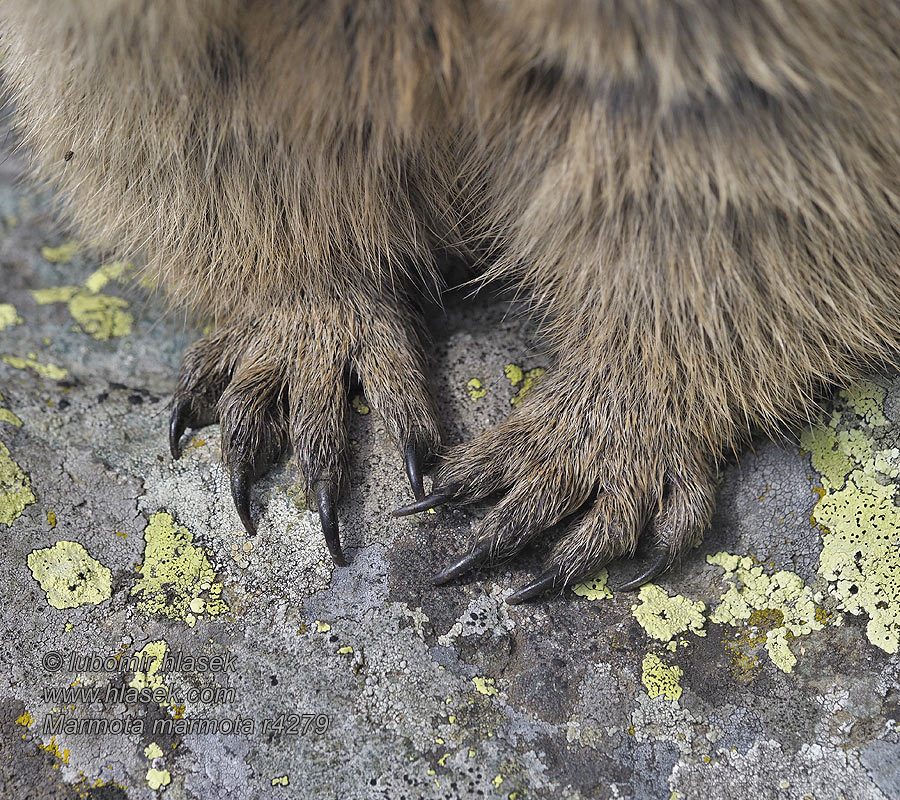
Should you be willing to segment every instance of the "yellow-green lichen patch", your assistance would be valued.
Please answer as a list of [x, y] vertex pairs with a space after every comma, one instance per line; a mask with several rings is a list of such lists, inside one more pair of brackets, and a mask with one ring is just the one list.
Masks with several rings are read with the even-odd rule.
[[365, 402], [362, 396], [357, 394], [352, 397], [351, 404], [354, 410], [361, 415], [369, 415], [371, 409]]
[[41, 253], [44, 259], [52, 263], [65, 263], [69, 261], [81, 251], [81, 245], [77, 242], [71, 241], [56, 247], [45, 246], [41, 249]]
[[679, 682], [683, 675], [683, 670], [676, 665], [668, 666], [655, 653], [647, 653], [642, 662], [642, 673], [641, 680], [648, 692], [650, 698], [661, 696], [670, 701], [676, 701], [682, 696], [682, 688]]
[[23, 423], [10, 409], [4, 407], [0, 407], [0, 422], [8, 423], [17, 427], [21, 427]]
[[289, 786], [289, 775], [282, 775], [271, 778], [271, 786]]
[[900, 509], [895, 503], [897, 486], [890, 480], [900, 478], [900, 453], [896, 448], [877, 450], [869, 427], [887, 424], [883, 414], [884, 391], [873, 384], [863, 383], [850, 388], [845, 395], [850, 402], [850, 410], [833, 414], [829, 421], [806, 432], [801, 439], [802, 445], [811, 455], [813, 466], [821, 474], [822, 489], [817, 492], [820, 498], [814, 507], [812, 521], [821, 527], [823, 544], [818, 572], [830, 585], [831, 594], [837, 599], [839, 608], [855, 615], [865, 613], [869, 618], [865, 632], [870, 642], [889, 653], [896, 653], [900, 644]]
[[193, 449], [201, 448], [207, 445], [207, 441], [201, 437], [197, 436], [193, 436], [189, 441], [183, 448], [183, 452]]
[[641, 588], [638, 597], [639, 603], [632, 606], [632, 614], [650, 636], [663, 642], [669, 642], [674, 636], [690, 631], [699, 636], [705, 636], [704, 623], [705, 604], [700, 601], [692, 601], [680, 595], [669, 596], [662, 588], [654, 584], [647, 584]]
[[78, 286], [66, 285], [31, 291], [31, 293], [34, 299], [39, 305], [43, 305], [60, 302], [68, 302], [71, 298], [81, 290]]
[[607, 583], [608, 579], [608, 570], [604, 567], [593, 579], [582, 582], [573, 586], [572, 591], [577, 595], [584, 597], [589, 600], [600, 600], [612, 598], [612, 593], [608, 587]]
[[121, 283], [125, 282], [124, 277], [132, 267], [129, 262], [119, 261], [114, 261], [102, 266], [93, 273], [84, 283], [84, 287], [90, 292], [95, 294], [101, 291], [110, 281], [115, 280]]
[[151, 789], [156, 790], [171, 783], [171, 775], [169, 771], [150, 768], [147, 772], [146, 777], [148, 784]]
[[30, 369], [40, 376], [53, 380], [62, 380], [68, 377], [68, 371], [52, 364], [45, 364], [38, 362], [35, 358], [34, 354], [30, 354], [27, 358], [9, 355], [4, 355], [0, 356], [0, 360], [17, 369]]
[[748, 556], [742, 557], [723, 552], [707, 556], [707, 562], [721, 567], [730, 586], [710, 616], [711, 621], [746, 630], [748, 647], [763, 644], [774, 664], [784, 672], [791, 672], [797, 660], [789, 646], [791, 639], [824, 628], [823, 618], [813, 599], [811, 590], [797, 574], [782, 570], [770, 576]]
[[515, 364], [507, 364], [504, 368], [504, 373], [514, 388], [522, 382], [524, 375], [524, 373], [521, 367]]
[[132, 331], [133, 317], [131, 313], [125, 310], [129, 307], [129, 302], [121, 298], [99, 292], [112, 280], [122, 281], [123, 276], [130, 268], [130, 263], [117, 261], [100, 267], [85, 282], [83, 288], [75, 286], [61, 286], [32, 291], [33, 298], [40, 304], [63, 302], [67, 303], [69, 312], [82, 331], [100, 341], [127, 335]]
[[472, 378], [467, 381], [466, 387], [469, 398], [474, 402], [486, 396], [487, 391], [484, 387], [482, 382], [477, 378]]
[[23, 423], [9, 408], [3, 407], [3, 397], [0, 393], [0, 422], [7, 423], [17, 427], [21, 427]]
[[140, 575], [130, 593], [138, 596], [138, 607], [148, 615], [159, 615], [193, 624], [195, 617], [190, 604], [196, 599], [203, 599], [203, 612], [213, 617], [229, 609], [221, 596], [223, 585], [215, 580], [216, 574], [202, 548], [193, 545], [193, 536], [185, 527], [176, 525], [172, 516], [164, 511], [152, 515], [144, 531], [145, 546], [143, 563], [138, 570]]
[[13, 460], [10, 452], [6, 445], [0, 442], [0, 523], [10, 526], [23, 512], [26, 507], [36, 501], [29, 479], [18, 464]]
[[98, 604], [111, 598], [111, 571], [89, 555], [84, 546], [77, 542], [61, 540], [49, 548], [33, 550], [28, 556], [27, 563], [32, 575], [46, 593], [49, 604], [58, 609], [74, 608], [87, 604]]
[[494, 684], [494, 679], [477, 676], [475, 677], [471, 678], [477, 692], [486, 696], [493, 696], [498, 695], [498, 691]]
[[129, 307], [129, 303], [121, 298], [103, 294], [90, 294], [86, 292], [79, 292], [69, 302], [69, 311], [83, 331], [95, 339], [102, 341], [131, 334], [133, 319], [132, 314], [124, 310]]
[[888, 423], [883, 413], [886, 392], [883, 388], [869, 381], [861, 380], [848, 387], [841, 392], [841, 396], [850, 403], [855, 412], [869, 426], [880, 426]]
[[65, 764], [69, 764], [70, 752], [68, 748], [60, 749], [55, 739], [55, 736], [51, 736], [51, 741], [47, 744], [40, 744], [39, 747], [49, 753], [53, 755]]
[[129, 334], [132, 330], [133, 316], [125, 310], [130, 304], [124, 299], [114, 296], [86, 291], [74, 286], [61, 286], [32, 292], [35, 299], [40, 304], [67, 302], [69, 312], [82, 331], [100, 341]]
[[163, 752], [159, 745], [155, 742], [151, 742], [144, 750], [144, 753], [147, 758], [152, 759], [158, 758], [163, 756]]
[[[165, 661], [166, 653], [168, 649], [167, 643], [163, 640], [156, 640], [150, 642], [135, 654], [140, 663], [147, 666], [146, 671], [136, 671], [133, 678], [129, 683], [130, 687], [137, 689], [165, 689], [168, 695], [168, 689], [160, 672]], [[169, 703], [162, 703], [163, 707]]]
[[510, 400], [511, 405], [518, 406], [532, 389], [539, 379], [546, 371], [544, 368], [537, 367], [526, 371], [521, 367], [515, 364], [507, 364], [504, 368], [504, 372], [512, 387], [517, 390], [516, 394]]
[[18, 315], [16, 307], [9, 303], [0, 303], [0, 332], [6, 328], [23, 322], [22, 317]]
[[286, 494], [298, 511], [307, 511], [308, 509], [307, 497], [305, 488], [299, 484], [294, 484], [287, 487]]

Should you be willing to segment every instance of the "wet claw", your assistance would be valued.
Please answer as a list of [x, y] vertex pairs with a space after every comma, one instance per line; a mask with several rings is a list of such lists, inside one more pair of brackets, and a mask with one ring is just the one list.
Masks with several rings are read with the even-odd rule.
[[333, 488], [326, 482], [319, 482], [316, 493], [320, 522], [325, 540], [335, 566], [346, 566], [346, 560], [341, 550], [338, 521], [335, 506]]
[[406, 473], [416, 501], [422, 501], [425, 497], [422, 472], [422, 464], [423, 458], [422, 447], [420, 443], [414, 439], [410, 439], [406, 444], [404, 448], [404, 453]]
[[562, 585], [563, 579], [561, 572], [558, 568], [554, 568], [545, 572], [532, 582], [521, 588], [506, 598], [507, 604], [514, 605], [520, 604], [544, 594]]
[[673, 554], [666, 548], [648, 557], [642, 568], [639, 572], [616, 588], [617, 591], [632, 591], [653, 580], [668, 569]]
[[457, 491], [455, 487], [438, 488], [434, 488], [431, 494], [413, 503], [396, 509], [391, 512], [393, 517], [401, 517], [429, 510], [445, 503], [453, 499]]
[[191, 401], [187, 398], [182, 398], [176, 402], [171, 415], [169, 429], [169, 441], [170, 451], [173, 459], [178, 460], [182, 452], [180, 441], [185, 431], [193, 422], [191, 411]]
[[442, 585], [464, 574], [477, 567], [482, 566], [490, 560], [491, 550], [489, 542], [483, 541], [474, 547], [472, 551], [432, 577], [433, 585]]
[[247, 465], [237, 465], [231, 471], [231, 478], [230, 483], [233, 500], [239, 517], [249, 535], [254, 537], [256, 533], [256, 527], [251, 517], [250, 510], [250, 495], [252, 471]]

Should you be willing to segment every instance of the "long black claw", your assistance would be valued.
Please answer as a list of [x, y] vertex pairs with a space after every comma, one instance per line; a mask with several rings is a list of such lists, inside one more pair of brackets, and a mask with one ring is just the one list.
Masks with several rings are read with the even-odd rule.
[[641, 571], [626, 582], [616, 587], [616, 591], [630, 591], [638, 588], [646, 583], [651, 581], [662, 573], [668, 568], [670, 561], [670, 553], [668, 548], [659, 552], [659, 554], [649, 560]]
[[559, 570], [555, 568], [545, 572], [532, 582], [523, 587], [506, 598], [506, 602], [511, 605], [517, 605], [539, 596], [561, 585], [562, 583], [562, 577]]
[[248, 534], [252, 536], [256, 535], [256, 528], [250, 514], [250, 502], [251, 472], [246, 466], [238, 466], [232, 471], [231, 480], [231, 492], [239, 516]]
[[323, 484], [318, 487], [317, 495], [319, 515], [322, 529], [327, 545], [333, 561], [336, 566], [343, 566], [347, 563], [341, 549], [340, 543], [338, 522], [332, 489], [327, 484]]
[[416, 501], [422, 501], [425, 497], [422, 472], [422, 463], [423, 457], [421, 445], [414, 440], [410, 440], [405, 446], [404, 451], [406, 472]]
[[428, 510], [440, 505], [452, 499], [456, 492], [452, 487], [445, 488], [433, 489], [431, 494], [418, 500], [411, 504], [396, 509], [391, 512], [393, 517], [401, 517]]
[[481, 566], [490, 559], [490, 546], [488, 542], [483, 542], [475, 546], [473, 550], [431, 578], [434, 585], [442, 585], [464, 574], [477, 567]]
[[190, 401], [183, 399], [177, 402], [174, 407], [171, 415], [169, 429], [169, 441], [170, 451], [173, 459], [178, 460], [181, 454], [180, 440], [188, 426], [190, 421]]

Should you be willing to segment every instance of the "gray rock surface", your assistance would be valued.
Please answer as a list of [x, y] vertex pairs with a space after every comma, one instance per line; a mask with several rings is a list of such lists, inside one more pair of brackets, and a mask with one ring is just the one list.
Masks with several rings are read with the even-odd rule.
[[[373, 412], [352, 414], [352, 488], [340, 507], [342, 536], [351, 564], [332, 567], [314, 514], [305, 508], [289, 461], [261, 480], [252, 500], [260, 531], [252, 541], [241, 530], [219, 461], [218, 427], [196, 431], [183, 459], [172, 462], [166, 444], [168, 404], [183, 347], [198, 335], [127, 277], [128, 270], [77, 247], [43, 198], [14, 182], [22, 163], [7, 147], [0, 171], [0, 604], [3, 797], [18, 798], [449, 798], [900, 798], [900, 656], [900, 538], [894, 493], [900, 474], [900, 380], [882, 374], [828, 400], [824, 424], [779, 445], [759, 440], [724, 471], [715, 523], [704, 542], [676, 569], [639, 593], [609, 593], [604, 576], [566, 596], [515, 608], [503, 602], [540, 564], [541, 547], [488, 574], [435, 590], [429, 574], [466, 545], [478, 511], [446, 511], [395, 521], [387, 511], [410, 499], [400, 459]], [[504, 418], [517, 391], [504, 370], [510, 363], [527, 370], [545, 365], [527, 341], [529, 329], [502, 300], [452, 303], [434, 322], [433, 382], [449, 441], [459, 441]]]

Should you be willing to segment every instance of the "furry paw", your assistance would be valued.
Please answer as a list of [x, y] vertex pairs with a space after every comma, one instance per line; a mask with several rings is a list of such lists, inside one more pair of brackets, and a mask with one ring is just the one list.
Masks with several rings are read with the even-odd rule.
[[251, 483], [267, 470], [289, 444], [297, 454], [311, 508], [317, 508], [328, 547], [336, 565], [345, 564], [340, 545], [335, 501], [345, 481], [347, 448], [345, 417], [347, 409], [347, 378], [351, 369], [361, 379], [369, 403], [383, 416], [388, 430], [401, 445], [415, 498], [423, 498], [421, 465], [438, 444], [438, 430], [411, 321], [398, 311], [400, 303], [396, 298], [370, 297], [353, 300], [347, 291], [340, 295], [239, 318], [193, 344], [185, 354], [174, 399], [169, 435], [172, 456], [178, 459], [184, 431], [218, 421], [221, 427], [223, 460], [228, 468], [233, 498], [239, 517], [250, 535], [256, 532], [249, 504]]
[[393, 512], [398, 516], [421, 511], [446, 502], [466, 504], [503, 494], [493, 508], [479, 523], [471, 552], [433, 578], [439, 585], [480, 566], [492, 565], [515, 555], [528, 543], [560, 524], [563, 531], [551, 554], [548, 569], [534, 581], [506, 599], [513, 604], [588, 578], [614, 559], [633, 556], [640, 540], [648, 554], [633, 578], [619, 588], [631, 590], [666, 570], [680, 552], [699, 538], [711, 518], [716, 485], [711, 459], [684, 438], [664, 407], [622, 385], [605, 393], [588, 377], [564, 369], [548, 376], [526, 401], [503, 422], [469, 442], [449, 450], [436, 476], [431, 496]]

